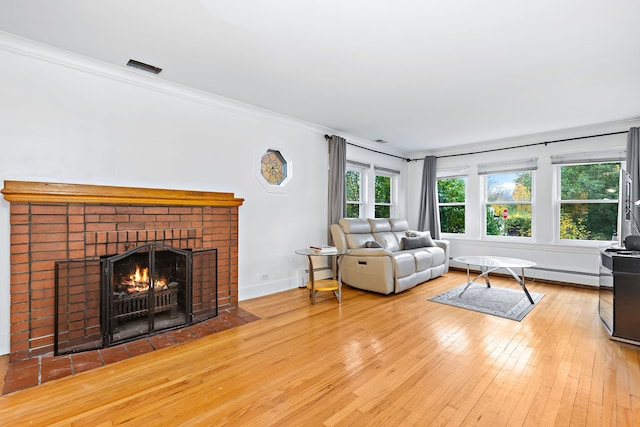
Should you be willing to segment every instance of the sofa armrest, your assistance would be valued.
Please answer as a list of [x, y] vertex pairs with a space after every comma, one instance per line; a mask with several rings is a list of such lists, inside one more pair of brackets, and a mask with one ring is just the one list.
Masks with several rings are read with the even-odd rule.
[[450, 262], [449, 259], [450, 257], [449, 252], [449, 248], [450, 242], [447, 240], [433, 240], [436, 245], [441, 248], [445, 251], [445, 272], [449, 272], [449, 266]]
[[338, 250], [342, 250], [347, 249], [346, 237], [343, 230], [339, 224], [331, 224], [330, 227], [330, 231], [333, 242], [333, 244]]

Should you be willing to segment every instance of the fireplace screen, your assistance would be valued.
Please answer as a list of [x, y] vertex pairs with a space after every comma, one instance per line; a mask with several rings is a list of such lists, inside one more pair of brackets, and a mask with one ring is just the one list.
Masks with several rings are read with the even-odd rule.
[[185, 325], [191, 317], [191, 252], [155, 243], [140, 246], [122, 254], [103, 260], [104, 283], [102, 287], [104, 293], [103, 322], [107, 329], [105, 335], [105, 346], [115, 342], [128, 340], [149, 334], [153, 332]]
[[217, 316], [217, 251], [213, 249], [193, 251], [180, 249], [155, 242], [142, 245], [123, 253], [98, 260], [65, 261], [56, 263], [56, 355], [104, 347], [184, 326]]

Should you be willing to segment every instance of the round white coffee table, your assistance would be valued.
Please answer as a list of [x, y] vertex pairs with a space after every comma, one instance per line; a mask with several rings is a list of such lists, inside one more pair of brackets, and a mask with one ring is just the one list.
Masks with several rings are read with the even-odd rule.
[[[535, 262], [521, 259], [495, 256], [462, 256], [460, 257], [454, 257], [453, 261], [467, 265], [467, 284], [461, 293], [464, 293], [470, 285], [474, 283], [479, 277], [484, 277], [487, 287], [490, 287], [489, 274], [499, 269], [504, 269], [508, 271], [521, 287], [525, 293], [531, 304], [535, 304], [525, 285], [524, 269], [535, 266]], [[481, 273], [472, 280], [470, 280], [470, 265], [479, 266]], [[513, 271], [514, 268], [520, 268], [522, 272], [520, 276]]]

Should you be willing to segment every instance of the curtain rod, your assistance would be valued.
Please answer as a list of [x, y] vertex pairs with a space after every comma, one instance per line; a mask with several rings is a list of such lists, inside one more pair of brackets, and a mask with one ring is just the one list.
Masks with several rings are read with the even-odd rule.
[[[615, 132], [600, 134], [569, 138], [549, 141], [525, 144], [511, 147], [505, 147], [471, 152], [454, 154], [441, 156], [436, 156], [436, 158], [442, 158], [455, 157], [467, 155], [478, 154], [507, 150], [518, 148], [522, 148], [540, 145], [544, 145], [546, 146], [549, 144], [577, 140], [621, 134], [625, 134], [629, 131], [618, 131], [620, 132]], [[346, 144], [353, 146], [380, 154], [402, 159], [408, 162], [424, 160], [424, 158], [420, 158], [412, 159], [399, 156], [372, 149], [367, 147], [363, 147], [349, 142]], [[324, 136], [327, 141], [331, 136], [325, 134]]]
[[[577, 140], [599, 137], [628, 133], [628, 131], [621, 131], [617, 132], [607, 133], [601, 134], [576, 137], [556, 140], [533, 143], [520, 145], [511, 147], [507, 147], [492, 149], [478, 151], [465, 153], [454, 154], [441, 156], [437, 156], [437, 158], [457, 157], [460, 156], [485, 153], [520, 148], [542, 145], [546, 146], [549, 144]], [[424, 159], [410, 159], [415, 161]]]
[[[347, 141], [347, 145], [349, 145], [366, 150], [385, 155], [405, 160], [405, 161], [409, 162], [413, 159], [402, 157], [397, 155], [391, 154], [365, 147], [354, 144]], [[328, 140], [332, 137], [326, 134], [324, 136], [326, 140]]]

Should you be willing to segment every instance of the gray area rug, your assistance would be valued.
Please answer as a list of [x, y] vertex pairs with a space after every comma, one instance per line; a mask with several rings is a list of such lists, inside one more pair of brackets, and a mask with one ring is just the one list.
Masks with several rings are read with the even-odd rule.
[[523, 290], [510, 289], [493, 286], [489, 288], [484, 284], [476, 283], [472, 285], [461, 296], [460, 294], [466, 285], [466, 283], [429, 299], [431, 301], [467, 309], [493, 315], [513, 320], [520, 321], [534, 308], [544, 295], [540, 293], [529, 292], [535, 304], [530, 303]]

